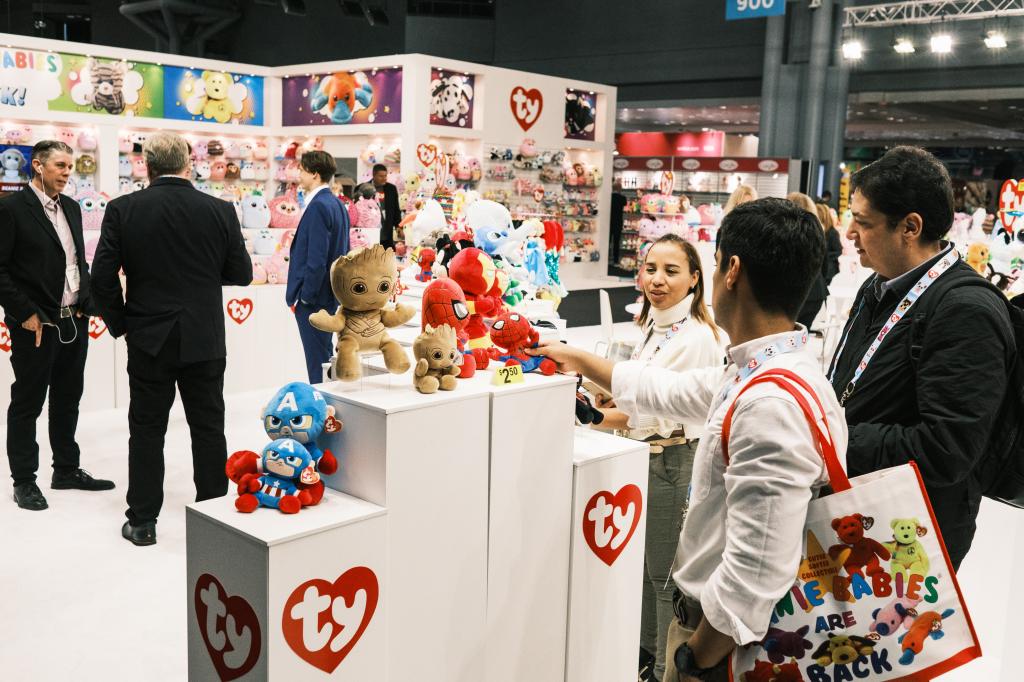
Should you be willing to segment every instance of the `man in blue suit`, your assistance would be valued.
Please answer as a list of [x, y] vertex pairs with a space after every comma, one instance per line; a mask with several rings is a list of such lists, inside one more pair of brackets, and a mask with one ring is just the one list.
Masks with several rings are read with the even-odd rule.
[[318, 330], [310, 325], [308, 316], [324, 308], [333, 315], [338, 305], [331, 288], [330, 269], [335, 260], [349, 251], [349, 216], [341, 203], [331, 192], [329, 185], [336, 171], [335, 159], [328, 152], [318, 150], [304, 153], [300, 160], [300, 185], [306, 193], [306, 206], [292, 243], [285, 302], [293, 309], [304, 351], [309, 381], [314, 384], [322, 382], [322, 364], [329, 361], [333, 350], [331, 333]]

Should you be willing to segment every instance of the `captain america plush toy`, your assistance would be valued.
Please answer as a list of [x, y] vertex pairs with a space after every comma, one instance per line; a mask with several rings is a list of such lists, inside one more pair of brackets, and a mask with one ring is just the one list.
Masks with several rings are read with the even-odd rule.
[[236, 509], [247, 514], [260, 506], [276, 508], [284, 513], [293, 514], [309, 503], [309, 489], [300, 489], [299, 484], [309, 484], [320, 481], [314, 468], [311, 455], [301, 443], [289, 438], [280, 438], [267, 445], [263, 450], [261, 458], [261, 467], [266, 473], [260, 475], [252, 473], [243, 475], [238, 485], [239, 496], [235, 502]]

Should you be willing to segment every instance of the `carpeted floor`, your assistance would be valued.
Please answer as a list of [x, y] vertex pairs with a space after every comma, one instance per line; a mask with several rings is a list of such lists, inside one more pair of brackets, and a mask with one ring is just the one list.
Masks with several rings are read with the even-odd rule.
[[[558, 309], [559, 315], [567, 321], [567, 327], [595, 326], [600, 324], [599, 289], [583, 289], [569, 292], [569, 296], [563, 299]], [[624, 310], [625, 305], [635, 302], [639, 293], [632, 285], [618, 287], [606, 288], [610, 296], [613, 322], [628, 322], [633, 319], [632, 315]]]

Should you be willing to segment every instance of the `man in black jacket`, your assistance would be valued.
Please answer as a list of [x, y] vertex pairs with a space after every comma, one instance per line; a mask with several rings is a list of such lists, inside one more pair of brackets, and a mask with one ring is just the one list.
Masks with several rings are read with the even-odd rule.
[[[222, 496], [227, 492], [223, 386], [226, 353], [222, 285], [248, 285], [252, 280], [252, 267], [233, 206], [195, 190], [190, 181], [190, 151], [184, 139], [172, 133], [158, 133], [147, 138], [143, 150], [151, 182], [148, 188], [113, 200], [107, 206], [93, 268], [93, 296], [113, 337], [126, 336], [130, 393], [129, 422], [130, 431], [128, 509], [122, 535], [138, 546], [156, 542], [155, 524], [163, 502], [163, 444], [177, 384], [190, 430], [197, 501]], [[118, 271], [123, 268], [126, 280], [127, 298], [123, 297]]]
[[898, 147], [852, 176], [852, 222], [846, 235], [855, 243], [862, 264], [876, 272], [861, 287], [828, 376], [845, 407], [849, 429], [848, 466], [851, 477], [914, 461], [918, 465], [954, 567], [958, 568], [972, 542], [982, 492], [973, 472], [984, 453], [1005, 391], [1016, 345], [1004, 301], [993, 291], [981, 286], [949, 286], [956, 280], [978, 276], [941, 239], [952, 223], [953, 205], [950, 177], [940, 162], [922, 148]]
[[382, 218], [380, 232], [380, 243], [386, 248], [395, 248], [395, 236], [394, 231], [402, 219], [397, 188], [394, 184], [387, 182], [387, 167], [382, 164], [376, 164], [373, 168], [372, 180], [377, 193], [378, 204], [381, 208]]
[[80, 449], [75, 439], [88, 345], [88, 317], [91, 313], [89, 272], [85, 261], [80, 207], [72, 198], [60, 193], [74, 168], [71, 148], [59, 141], [41, 141], [34, 146], [31, 158], [33, 177], [27, 188], [0, 199], [0, 299], [11, 340], [11, 362], [15, 377], [7, 418], [7, 451], [14, 483], [14, 498], [20, 508], [43, 511], [48, 505], [35, 481], [40, 456], [36, 436], [36, 423], [49, 390], [48, 424], [54, 471], [50, 486], [55, 489], [109, 490], [115, 486], [111, 481], [94, 479], [79, 467]]

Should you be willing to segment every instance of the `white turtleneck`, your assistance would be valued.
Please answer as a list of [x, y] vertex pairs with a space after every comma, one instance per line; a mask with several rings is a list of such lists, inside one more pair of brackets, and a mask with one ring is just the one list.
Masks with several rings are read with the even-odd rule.
[[[649, 318], [646, 324], [638, 360], [652, 366], [663, 367], [679, 372], [691, 369], [723, 365], [725, 352], [708, 325], [688, 317], [693, 299], [692, 293], [673, 306], [663, 309], [650, 308]], [[655, 436], [668, 438], [682, 426], [687, 438], [700, 438], [703, 432], [703, 423], [682, 423], [652, 415], [641, 415], [639, 419], [630, 419], [630, 430], [624, 434], [633, 439], [642, 440]], [[674, 335], [658, 349], [671, 327], [684, 319], [686, 320]]]

